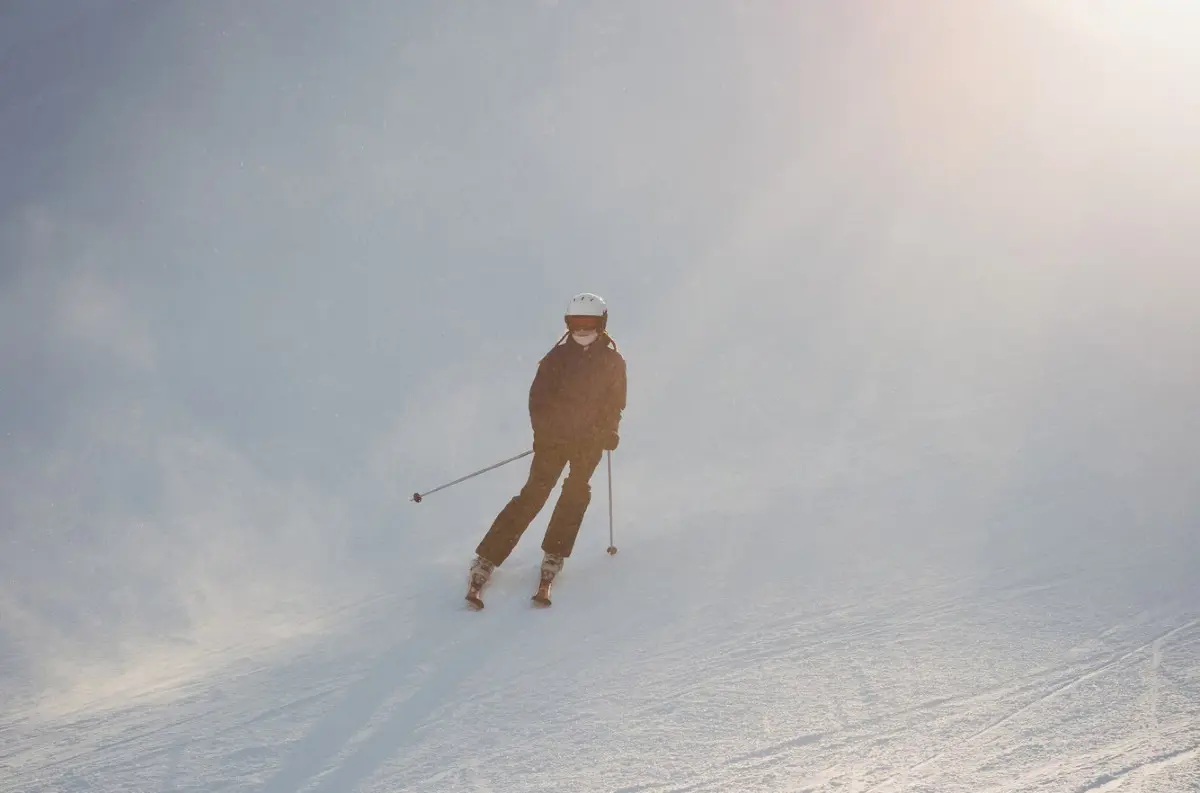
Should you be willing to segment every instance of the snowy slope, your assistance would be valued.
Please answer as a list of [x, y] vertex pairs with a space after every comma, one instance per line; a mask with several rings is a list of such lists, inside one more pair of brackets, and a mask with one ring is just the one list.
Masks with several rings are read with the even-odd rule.
[[502, 568], [482, 614], [460, 609], [461, 569], [433, 566], [386, 597], [357, 606], [325, 634], [239, 658], [205, 679], [44, 719], [35, 708], [4, 715], [4, 791], [164, 790], [317, 791], [1066, 790], [1185, 791], [1200, 785], [1200, 613], [1192, 559], [1096, 555], [966, 571], [921, 564], [861, 563], [862, 553], [806, 552], [802, 524], [790, 545], [759, 559], [752, 548], [765, 532], [733, 521], [700, 530], [694, 552], [677, 556], [670, 543], [632, 544], [611, 560], [594, 546], [574, 560], [551, 611], [532, 611], [526, 601], [537, 572], [529, 559]]
[[[1129, 40], [1119, 11], [1043, 13], [1037, 3], [913, 2], [900, 11], [857, 0], [802, 11], [800, 4], [543, 2], [504, 4], [207, 0], [203, 3], [20, 0], [0, 6], [0, 793], [123, 791], [214, 793], [840, 791], [1119, 791], [1200, 791], [1200, 312], [1197, 62], [1187, 33], [1160, 59], [1153, 13]], [[585, 288], [606, 295], [630, 370], [630, 402], [614, 461], [617, 556], [608, 557], [604, 474], [550, 610], [531, 610], [544, 514], [492, 582], [482, 614], [463, 610], [466, 567], [484, 528], [521, 482], [523, 462], [413, 504], [406, 497], [526, 448], [525, 395], [535, 362], [557, 335], [562, 300]]]

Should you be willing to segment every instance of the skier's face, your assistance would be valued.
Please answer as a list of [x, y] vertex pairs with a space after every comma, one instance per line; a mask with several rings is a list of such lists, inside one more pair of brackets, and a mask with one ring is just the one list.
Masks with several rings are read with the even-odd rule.
[[574, 341], [582, 346], [586, 347], [593, 343], [598, 337], [598, 331], [577, 331], [572, 333], [572, 337]]
[[567, 323], [568, 328], [574, 341], [582, 346], [588, 346], [598, 338], [601, 321], [599, 317], [587, 316], [567, 316]]

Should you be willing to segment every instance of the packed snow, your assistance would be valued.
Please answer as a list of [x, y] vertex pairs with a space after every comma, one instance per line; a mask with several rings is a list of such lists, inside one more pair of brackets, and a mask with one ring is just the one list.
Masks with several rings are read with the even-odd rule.
[[615, 558], [603, 553], [600, 524], [562, 575], [552, 609], [532, 610], [528, 598], [536, 581], [536, 553], [520, 553], [496, 575], [483, 613], [462, 608], [463, 564], [413, 562], [384, 594], [336, 613], [316, 635], [251, 649], [223, 648], [203, 677], [94, 699], [64, 712], [46, 713], [35, 703], [6, 711], [3, 790], [490, 791], [1116, 790], [1183, 791], [1200, 787], [1200, 640], [1194, 544], [1176, 549], [1099, 549], [1081, 538], [1077, 554], [1052, 554], [1034, 544], [1021, 556], [964, 563], [961, 549], [907, 548], [896, 540], [865, 548], [821, 547], [810, 538], [838, 526], [839, 508], [775, 526], [756, 518], [711, 519], [644, 542], [632, 526]]

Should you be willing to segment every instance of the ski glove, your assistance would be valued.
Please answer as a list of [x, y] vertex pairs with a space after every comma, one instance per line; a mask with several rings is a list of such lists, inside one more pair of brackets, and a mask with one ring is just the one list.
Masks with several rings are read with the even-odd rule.
[[619, 442], [619, 433], [615, 430], [609, 430], [601, 433], [600, 438], [601, 448], [608, 451], [617, 449]]

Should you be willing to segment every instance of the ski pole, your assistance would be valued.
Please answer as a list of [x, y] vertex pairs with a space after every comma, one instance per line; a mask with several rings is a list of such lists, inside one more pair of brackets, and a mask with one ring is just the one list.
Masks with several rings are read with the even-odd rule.
[[611, 451], [607, 451], [607, 465], [609, 509], [610, 544], [607, 551], [610, 555], [614, 555], [618, 552], [614, 542], [613, 533], [613, 517], [612, 494], [612, 474]]
[[533, 453], [531, 449], [520, 454], [479, 470], [448, 483], [432, 489], [423, 493], [414, 493], [411, 500], [416, 503], [421, 503], [424, 497], [457, 484], [527, 456]]

